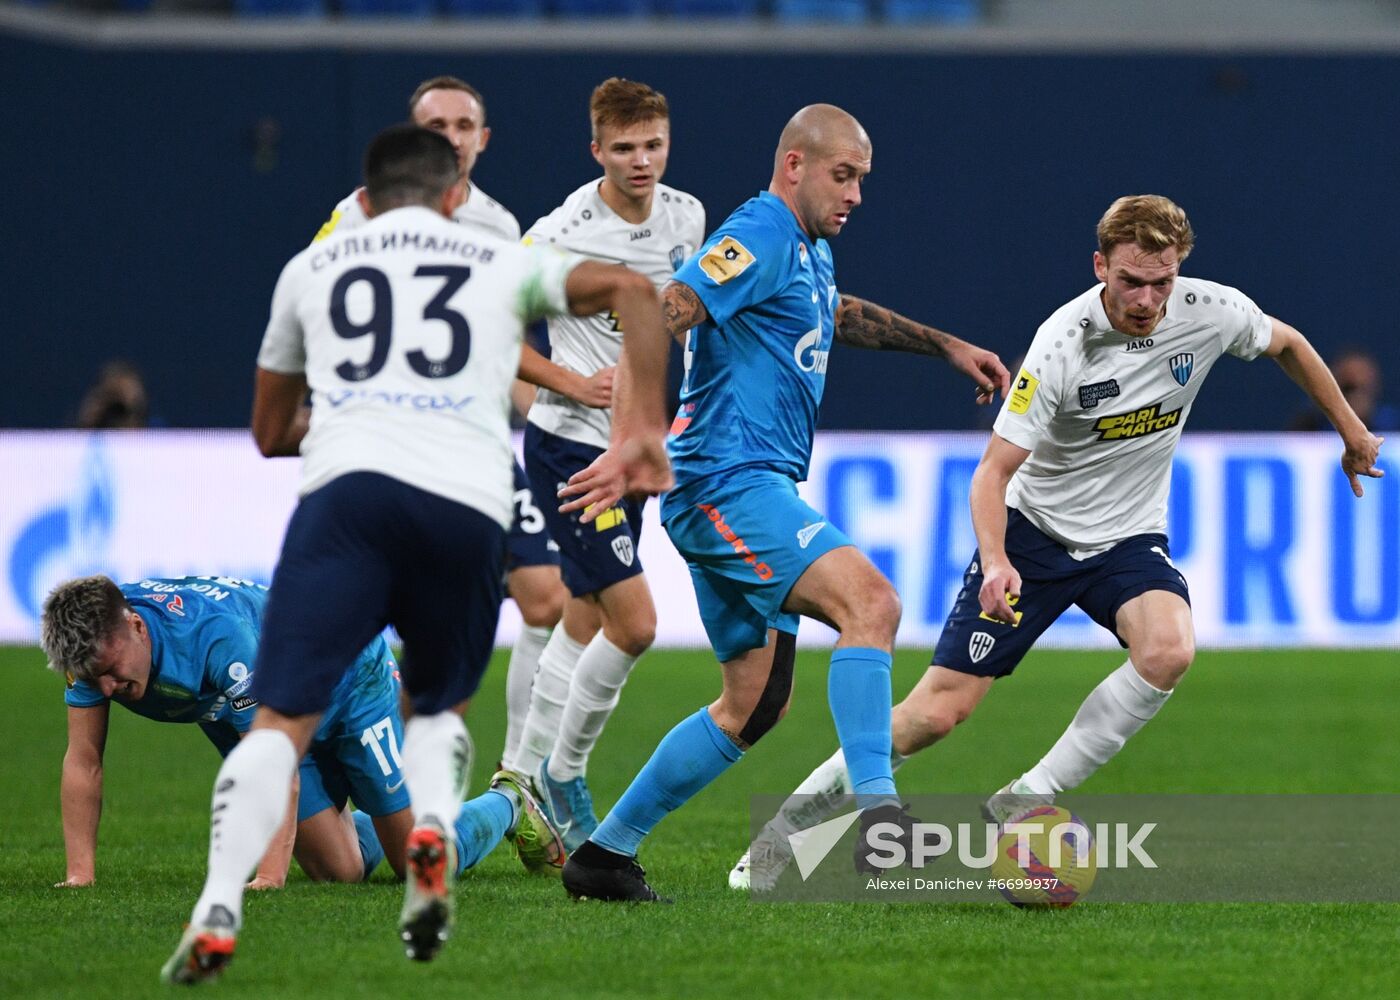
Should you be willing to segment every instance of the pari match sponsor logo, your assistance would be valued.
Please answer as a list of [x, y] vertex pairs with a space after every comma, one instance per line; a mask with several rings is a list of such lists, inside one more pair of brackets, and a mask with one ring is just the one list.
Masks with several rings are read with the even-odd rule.
[[1094, 425], [1098, 441], [1122, 440], [1153, 434], [1173, 428], [1180, 424], [1181, 408], [1164, 413], [1160, 412], [1160, 403], [1147, 407], [1126, 413], [1111, 415], [1100, 418]]

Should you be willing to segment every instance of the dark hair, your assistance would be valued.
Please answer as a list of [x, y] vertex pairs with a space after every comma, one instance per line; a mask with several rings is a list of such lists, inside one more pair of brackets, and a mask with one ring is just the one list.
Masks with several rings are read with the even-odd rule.
[[394, 125], [380, 132], [369, 144], [364, 158], [364, 180], [369, 199], [376, 213], [407, 205], [433, 206], [452, 185], [460, 180], [460, 171], [456, 153], [448, 139], [434, 132], [414, 125]]
[[472, 97], [481, 109], [482, 119], [481, 125], [485, 124], [486, 107], [484, 99], [480, 92], [474, 87], [460, 79], [449, 75], [441, 75], [424, 81], [415, 89], [408, 102], [409, 119], [412, 120], [416, 112], [417, 105], [428, 92], [434, 90], [454, 90], [464, 92]]

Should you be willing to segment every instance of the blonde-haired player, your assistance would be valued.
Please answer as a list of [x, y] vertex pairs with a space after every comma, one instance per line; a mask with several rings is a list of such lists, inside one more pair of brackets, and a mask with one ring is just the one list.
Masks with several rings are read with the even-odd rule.
[[[1226, 353], [1244, 359], [1271, 356], [1323, 411], [1345, 443], [1341, 463], [1357, 497], [1363, 492], [1358, 477], [1383, 475], [1375, 466], [1381, 439], [1370, 433], [1344, 398], [1326, 365], [1300, 331], [1268, 315], [1238, 289], [1178, 274], [1195, 241], [1185, 211], [1164, 196], [1144, 195], [1118, 198], [1099, 221], [1093, 264], [1098, 284], [1061, 307], [1037, 331], [971, 484], [970, 505], [978, 546], [925, 676], [892, 712], [893, 764], [947, 736], [974, 711], [997, 677], [1009, 676], [1037, 639], [1071, 604], [1077, 604], [1128, 649], [1128, 660], [1091, 691], [1066, 731], [1038, 763], [990, 798], [984, 812], [998, 823], [1013, 811], [1078, 786], [1118, 752], [1163, 706], [1194, 658], [1194, 635], [1186, 581], [1172, 563], [1165, 528], [1172, 458], [1190, 409], [1211, 367]], [[851, 802], [844, 758], [839, 751], [804, 781], [729, 874], [734, 888], [770, 888], [791, 857], [789, 835], [818, 823]]]

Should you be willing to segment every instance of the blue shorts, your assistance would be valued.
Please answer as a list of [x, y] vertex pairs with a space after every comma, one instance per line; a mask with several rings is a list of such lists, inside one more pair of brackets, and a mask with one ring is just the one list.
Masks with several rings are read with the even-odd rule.
[[[298, 823], [330, 807], [339, 812], [349, 800], [370, 816], [384, 816], [410, 806], [403, 780], [400, 750], [403, 740], [403, 726], [399, 709], [399, 676], [391, 651], [382, 637], [377, 638], [364, 650], [340, 685], [299, 767], [300, 785]], [[226, 723], [199, 723], [222, 756], [226, 757], [239, 742], [239, 731]]]
[[505, 568], [507, 573], [519, 568], [541, 565], [556, 566], [560, 564], [559, 548], [549, 536], [544, 515], [535, 502], [525, 471], [517, 460], [514, 465], [515, 484], [514, 489], [514, 517], [507, 539]]
[[348, 799], [369, 816], [385, 816], [410, 806], [402, 772], [403, 725], [399, 703], [399, 673], [385, 638], [377, 637], [360, 657], [350, 684], [343, 682], [316, 733], [300, 768], [301, 781], [298, 820], [303, 820], [326, 808], [343, 809]]
[[448, 710], [473, 694], [489, 661], [501, 603], [505, 532], [493, 519], [467, 506], [377, 473], [359, 472], [341, 475], [301, 499], [290, 521], [271, 586], [257, 657], [253, 693], [261, 704], [293, 717], [326, 711], [348, 665], [390, 623], [403, 639], [402, 679], [415, 711], [426, 715]]
[[[545, 502], [542, 508], [549, 533], [558, 546], [563, 581], [574, 598], [596, 593], [614, 584], [644, 572], [638, 553], [641, 529], [642, 505], [634, 500], [625, 500], [587, 525], [580, 522], [581, 511], [563, 515], [557, 511], [557, 503]], [[553, 499], [570, 477], [588, 466], [602, 453], [600, 449], [549, 433], [532, 424], [526, 424], [524, 446], [528, 478], [536, 496]]]
[[826, 552], [852, 544], [843, 532], [799, 498], [794, 480], [778, 472], [751, 469], [715, 482], [703, 481], [670, 491], [662, 499], [662, 520], [669, 537], [689, 566], [703, 624], [714, 652], [722, 663], [765, 645], [770, 627], [796, 635], [800, 616], [781, 610], [789, 592], [805, 570]]
[[968, 674], [990, 677], [1009, 676], [1035, 641], [1074, 603], [1126, 645], [1116, 631], [1116, 614], [1124, 603], [1148, 591], [1163, 590], [1174, 593], [1191, 603], [1185, 579], [1171, 562], [1168, 540], [1163, 534], [1135, 535], [1084, 561], [1072, 558], [1064, 546], [1042, 532], [1015, 508], [1008, 508], [1005, 552], [1022, 578], [1021, 595], [1014, 608], [1021, 616], [1016, 626], [995, 621], [982, 614], [979, 593], [983, 581], [979, 552], [975, 552], [958, 597], [944, 627], [933, 656], [933, 664]]

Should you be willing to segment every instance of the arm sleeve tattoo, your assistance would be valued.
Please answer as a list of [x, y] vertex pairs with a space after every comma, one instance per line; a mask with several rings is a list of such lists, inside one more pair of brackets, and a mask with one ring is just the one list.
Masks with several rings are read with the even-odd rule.
[[662, 314], [667, 331], [674, 340], [682, 341], [689, 330], [705, 320], [708, 316], [707, 310], [695, 292], [688, 285], [678, 281], [669, 281], [662, 290]]
[[946, 355], [950, 335], [931, 327], [920, 324], [886, 308], [853, 296], [842, 295], [835, 319], [835, 339], [839, 342], [856, 347], [877, 350], [895, 350], [940, 357]]

